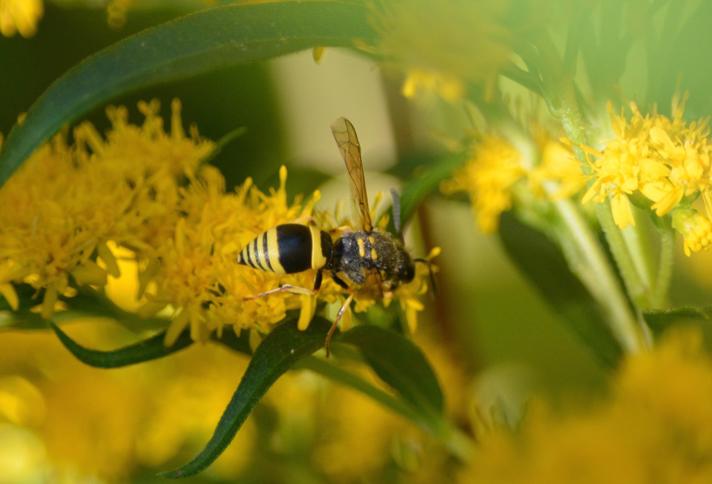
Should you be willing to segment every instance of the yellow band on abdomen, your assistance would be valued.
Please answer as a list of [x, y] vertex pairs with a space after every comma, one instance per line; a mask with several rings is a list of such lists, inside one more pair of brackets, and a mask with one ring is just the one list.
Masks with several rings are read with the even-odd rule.
[[279, 246], [277, 238], [277, 232], [276, 228], [273, 228], [264, 233], [267, 238], [267, 250], [270, 264], [273, 272], [281, 274], [285, 274], [286, 273], [280, 261], [279, 256]]
[[312, 244], [311, 261], [311, 269], [320, 269], [325, 266], [327, 262], [324, 256], [321, 241], [321, 231], [313, 226], [309, 226]]

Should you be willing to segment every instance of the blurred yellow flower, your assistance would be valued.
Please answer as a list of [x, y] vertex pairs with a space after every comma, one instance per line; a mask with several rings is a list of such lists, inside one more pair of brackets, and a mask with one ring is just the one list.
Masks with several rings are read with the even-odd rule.
[[568, 415], [535, 407], [525, 419], [520, 433], [516, 434], [500, 429], [487, 436], [460, 478], [463, 483], [553, 484], [558, 483], [622, 483], [674, 482], [699, 483], [712, 481], [712, 358], [702, 350], [700, 334], [688, 331], [671, 334], [655, 350], [630, 356], [614, 379], [609, 398]]
[[497, 0], [486, 0], [475, 2], [464, 0], [446, 0], [435, 3], [425, 0], [398, 0], [371, 3], [372, 23], [379, 37], [373, 50], [409, 74], [403, 87], [404, 95], [412, 95], [420, 88], [432, 89], [448, 101], [458, 100], [464, 93], [464, 85], [471, 82], [479, 84], [491, 89], [501, 68], [510, 60], [511, 48], [511, 35], [503, 23], [510, 3]]
[[712, 222], [710, 219], [693, 208], [681, 207], [673, 210], [672, 215], [672, 227], [683, 236], [685, 253], [688, 257], [694, 252], [698, 252], [708, 247], [712, 242]]
[[710, 155], [712, 148], [709, 138], [709, 130], [706, 119], [689, 123], [683, 120], [684, 111], [683, 102], [677, 98], [673, 101], [672, 118], [654, 113], [643, 116], [635, 104], [630, 105], [632, 115], [628, 119], [623, 115], [610, 114], [614, 137], [606, 142], [601, 150], [585, 148], [591, 159], [590, 164], [593, 174], [593, 183], [583, 198], [583, 203], [593, 202], [601, 203], [610, 198], [614, 220], [619, 227], [624, 228], [634, 224], [630, 197], [639, 194], [650, 202], [650, 208], [659, 216], [664, 216], [681, 203], [684, 198], [702, 196], [709, 210], [712, 206], [710, 187]]
[[[0, 341], [0, 433], [0, 445], [7, 459], [0, 459], [3, 483], [9, 474], [18, 477], [11, 482], [36, 482], [30, 478], [39, 474], [46, 477], [38, 482], [128, 482], [138, 472], [165, 470], [193, 456], [208, 439], [234, 390], [238, 376], [246, 367], [246, 358], [214, 345], [197, 345], [166, 360], [107, 372], [84, 365], [65, 350], [54, 335], [45, 332], [25, 333], [4, 332]], [[221, 479], [233, 479], [245, 469], [253, 452], [255, 429], [253, 421], [249, 418], [234, 441], [209, 470], [209, 474]], [[104, 322], [89, 321], [85, 324], [71, 324], [71, 333], [88, 346], [114, 346], [127, 339], [126, 333]], [[14, 443], [16, 447], [6, 448], [8, 442]]]
[[534, 159], [530, 159], [532, 154], [523, 154], [509, 141], [497, 135], [487, 135], [475, 145], [472, 156], [462, 169], [457, 171], [451, 179], [442, 184], [442, 188], [445, 193], [452, 193], [464, 191], [469, 194], [476, 220], [481, 230], [487, 234], [497, 231], [500, 215], [512, 207], [515, 195], [515, 188], [520, 181], [528, 179], [529, 189], [534, 195], [544, 199], [557, 199], [571, 197], [582, 189], [585, 181], [577, 161], [569, 148], [537, 129]]
[[154, 313], [169, 305], [174, 309], [174, 316], [165, 341], [170, 345], [186, 327], [190, 327], [192, 338], [204, 341], [213, 330], [221, 331], [224, 324], [230, 324], [238, 334], [242, 329], [254, 329], [264, 333], [284, 318], [287, 310], [300, 307], [302, 303], [300, 296], [284, 292], [250, 300], [243, 298], [279, 287], [283, 282], [302, 287], [312, 287], [315, 276], [313, 271], [284, 276], [254, 269], [236, 263], [236, 256], [240, 249], [258, 234], [279, 224], [301, 219], [305, 221], [312, 215], [313, 201], [304, 204], [298, 196], [292, 204], [288, 202], [285, 185], [287, 173], [284, 167], [280, 170], [280, 186], [265, 193], [256, 188], [249, 178], [232, 193], [225, 192], [225, 182], [219, 171], [211, 167], [205, 167], [199, 176], [182, 192], [179, 209], [184, 215], [178, 220], [173, 234], [160, 245], [158, 269], [151, 279], [156, 287], [145, 294], [149, 301], [143, 308], [143, 314]]
[[107, 21], [110, 27], [117, 29], [122, 27], [125, 25], [127, 18], [127, 11], [130, 9], [136, 0], [110, 0], [106, 6], [107, 12]]
[[42, 0], [0, 0], [0, 34], [6, 37], [11, 37], [18, 33], [24, 37], [32, 37], [36, 32], [38, 23], [43, 14], [43, 4]]
[[486, 137], [476, 145], [472, 156], [465, 166], [456, 173], [453, 179], [443, 185], [443, 190], [447, 193], [462, 191], [468, 191], [477, 222], [481, 230], [486, 233], [491, 233], [497, 230], [501, 213], [510, 209], [512, 205], [512, 186], [525, 176], [526, 172], [521, 160], [521, 155], [509, 142], [499, 136], [491, 135]]
[[[528, 178], [532, 191], [540, 197], [548, 197], [552, 199], [565, 199], [574, 196], [584, 188], [586, 181], [579, 162], [569, 147], [552, 138], [542, 131], [537, 137], [537, 143], [540, 155], [540, 162], [528, 173]], [[547, 185], [551, 185], [550, 189]]]
[[460, 100], [463, 96], [464, 92], [464, 87], [460, 81], [455, 78], [451, 78], [436, 72], [430, 72], [418, 69], [412, 69], [407, 72], [406, 78], [402, 87], [402, 94], [408, 98], [412, 98], [416, 96], [419, 91], [433, 92], [439, 95], [446, 101], [453, 102]]
[[71, 295], [70, 277], [80, 284], [105, 285], [107, 274], [118, 275], [118, 265], [108, 245], [111, 241], [153, 256], [159, 240], [165, 238], [175, 223], [179, 180], [194, 172], [200, 162], [214, 148], [212, 143], [199, 139], [194, 129], [190, 137], [186, 136], [180, 120], [180, 103], [174, 101], [170, 132], [164, 132], [158, 102], [138, 104], [146, 120], [139, 126], [128, 124], [126, 108], [108, 108], [107, 113], [112, 125], [103, 138], [90, 123], [82, 123], [74, 130], [74, 145], [68, 145], [66, 133], [58, 135], [35, 152], [0, 190], [0, 291], [12, 306], [16, 306], [16, 297], [10, 283], [26, 282], [43, 291], [42, 315], [47, 318], [52, 315], [60, 295]]

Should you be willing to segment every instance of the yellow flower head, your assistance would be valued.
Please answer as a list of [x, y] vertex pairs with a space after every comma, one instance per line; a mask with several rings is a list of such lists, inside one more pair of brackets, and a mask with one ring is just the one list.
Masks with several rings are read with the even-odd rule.
[[673, 209], [672, 216], [672, 227], [684, 237], [684, 250], [686, 255], [690, 256], [692, 252], [698, 252], [708, 247], [712, 241], [712, 223], [710, 219], [693, 208], [683, 207]]
[[443, 185], [443, 190], [448, 193], [460, 191], [467, 191], [470, 196], [476, 220], [481, 230], [486, 233], [491, 233], [497, 230], [501, 213], [510, 209], [512, 205], [512, 189], [515, 184], [526, 175], [526, 171], [522, 163], [520, 153], [506, 140], [498, 136], [491, 135], [485, 137], [475, 148], [472, 156], [465, 166], [455, 174], [453, 180]]
[[472, 2], [465, 0], [446, 0], [435, 3], [425, 0], [397, 0], [390, 2], [379, 2], [372, 7], [372, 23], [379, 36], [375, 51], [403, 68], [409, 75], [404, 87], [404, 94], [412, 95], [421, 87], [431, 88], [448, 100], [454, 100], [462, 95], [465, 83], [474, 82], [488, 86], [492, 85], [498, 72], [510, 57], [510, 34], [501, 22], [507, 11], [508, 3], [495, 0]]
[[31, 37], [36, 33], [37, 25], [43, 13], [43, 4], [42, 0], [0, 0], [0, 34], [6, 37], [12, 37], [18, 32], [24, 37]]
[[542, 130], [537, 137], [537, 142], [540, 155], [540, 161], [529, 173], [528, 178], [532, 190], [537, 196], [554, 199], [564, 199], [569, 198], [580, 192], [585, 185], [586, 180], [581, 170], [580, 164], [570, 147], [554, 139]]
[[632, 114], [628, 120], [624, 115], [611, 114], [613, 136], [600, 151], [587, 148], [587, 152], [592, 156], [591, 167], [593, 174], [593, 183], [583, 198], [584, 203], [591, 201], [601, 203], [607, 199], [611, 201], [614, 220], [619, 227], [624, 228], [634, 223], [629, 196], [640, 195], [650, 202], [652, 210], [659, 216], [665, 216], [685, 198], [702, 195], [706, 201], [710, 198], [710, 154], [712, 146], [709, 141], [709, 130], [705, 119], [690, 123], [684, 122], [682, 102], [674, 100], [672, 117], [656, 114], [642, 115], [635, 104], [631, 104]]
[[523, 425], [521, 432], [514, 435], [503, 429], [497, 430], [483, 441], [466, 470], [462, 473], [460, 482], [467, 483], [553, 484], [574, 482], [588, 484], [605, 482], [641, 484], [653, 481], [666, 482], [711, 482], [712, 473], [712, 361], [702, 348], [700, 335], [696, 333], [678, 333], [672, 335], [653, 351], [630, 356], [616, 376], [608, 398], [585, 409], [579, 409], [564, 415], [549, 410], [532, 408]]
[[[235, 262], [240, 250], [257, 235], [282, 223], [316, 221], [322, 230], [329, 230], [337, 225], [326, 212], [313, 212], [313, 205], [318, 197], [318, 193], [306, 204], [299, 195], [290, 205], [285, 188], [287, 172], [284, 166], [280, 171], [280, 186], [265, 193], [256, 188], [249, 179], [232, 193], [225, 192], [223, 176], [212, 167], [205, 167], [200, 175], [182, 192], [179, 210], [183, 215], [177, 222], [174, 234], [158, 249], [155, 264], [148, 263], [144, 277], [154, 285], [146, 294], [149, 301], [141, 311], [144, 315], [154, 313], [168, 306], [175, 312], [166, 339], [168, 345], [188, 326], [194, 339], [205, 340], [212, 331], [220, 331], [228, 323], [238, 332], [244, 329], [265, 333], [284, 318], [287, 310], [301, 308], [299, 328], [305, 329], [313, 316], [318, 302], [342, 303], [349, 293], [353, 295], [356, 312], [363, 312], [382, 297], [386, 306], [394, 299], [399, 301], [411, 329], [415, 329], [418, 312], [423, 309], [418, 299], [427, 289], [428, 267], [418, 264], [413, 282], [399, 286], [394, 292], [381, 294], [372, 283], [346, 291], [333, 282], [327, 275], [316, 297], [286, 292], [275, 293], [257, 298], [250, 297], [288, 284], [308, 290], [313, 286], [316, 275], [314, 269], [289, 276], [262, 271]], [[350, 307], [342, 320], [342, 327], [347, 327], [351, 318]], [[149, 285], [143, 280], [142, 287]]]
[[[59, 296], [70, 292], [69, 281], [70, 275], [80, 284], [105, 284], [107, 273], [118, 276], [118, 268], [114, 257], [107, 244], [110, 240], [152, 254], [150, 249], [159, 235], [166, 233], [166, 225], [173, 225], [179, 180], [183, 175], [192, 173], [202, 158], [209, 153], [213, 145], [184, 135], [179, 116], [179, 105], [175, 102], [172, 129], [168, 134], [163, 129], [157, 103], [140, 104], [146, 120], [142, 126], [128, 125], [126, 108], [115, 108], [108, 110], [112, 127], [103, 138], [88, 122], [75, 129], [73, 146], [68, 145], [66, 134], [59, 135], [36, 151], [0, 190], [0, 288], [12, 304], [11, 282], [25, 282], [45, 291], [42, 312], [45, 317], [50, 317]], [[100, 259], [104, 268], [97, 264]]]
[[[210, 436], [235, 387], [233, 372], [243, 373], [248, 359], [218, 346], [196, 345], [167, 359], [148, 365], [124, 368], [109, 372], [100, 372], [81, 363], [68, 352], [51, 332], [4, 332], [0, 339], [0, 441], [3, 482], [46, 482], [51, 475], [50, 482], [132, 482], [149, 469], [155, 471], [168, 468], [187, 453], [197, 453]], [[234, 480], [251, 462], [257, 429], [249, 417], [233, 442], [211, 468], [210, 473], [223, 480]], [[133, 335], [113, 325], [86, 321], [71, 323], [71, 333], [93, 347], [116, 346], [135, 339]], [[8, 428], [23, 431], [33, 437], [39, 448], [36, 459], [25, 461], [33, 447], [24, 442], [8, 441]]]
[[237, 264], [236, 257], [240, 249], [258, 234], [279, 224], [301, 219], [305, 221], [311, 214], [313, 202], [303, 204], [298, 197], [292, 205], [287, 201], [286, 187], [286, 168], [280, 169], [280, 187], [267, 193], [258, 190], [249, 179], [232, 193], [226, 192], [223, 176], [213, 167], [205, 167], [198, 178], [183, 191], [179, 209], [184, 214], [178, 221], [171, 237], [165, 240], [158, 252], [158, 270], [152, 278], [155, 288], [146, 294], [150, 301], [143, 312], [155, 312], [170, 304], [175, 312], [166, 343], [171, 344], [184, 328], [190, 327], [193, 338], [202, 341], [214, 330], [220, 331], [225, 324], [231, 324], [235, 330], [254, 329], [264, 332], [283, 319], [287, 310], [300, 307], [302, 303], [300, 296], [284, 293], [248, 300], [242, 298], [274, 289], [284, 282], [301, 287], [312, 287], [315, 274], [311, 271], [295, 275], [281, 276]]
[[495, 135], [485, 136], [475, 147], [473, 155], [463, 168], [456, 172], [453, 178], [443, 184], [442, 189], [447, 193], [462, 191], [469, 192], [476, 220], [481, 230], [486, 233], [491, 233], [497, 230], [500, 215], [512, 207], [515, 197], [515, 190], [521, 180], [528, 180], [528, 189], [534, 196], [544, 199], [556, 199], [567, 198], [579, 192], [585, 183], [579, 164], [570, 149], [565, 145], [553, 139], [544, 131], [537, 128], [535, 148], [532, 152], [525, 155], [506, 139]]

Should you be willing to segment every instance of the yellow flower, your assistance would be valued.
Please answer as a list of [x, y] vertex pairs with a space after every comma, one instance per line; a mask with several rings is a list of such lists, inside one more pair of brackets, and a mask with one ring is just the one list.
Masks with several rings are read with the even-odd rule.
[[24, 37], [31, 37], [36, 33], [37, 25], [43, 13], [43, 4], [42, 0], [0, 0], [0, 34], [6, 37], [12, 37], [18, 32]]
[[634, 223], [629, 197], [638, 194], [649, 200], [651, 209], [659, 216], [665, 216], [686, 197], [702, 196], [706, 201], [710, 199], [710, 154], [712, 146], [709, 141], [709, 131], [706, 120], [688, 123], [683, 120], [683, 103], [676, 98], [673, 102], [673, 116], [669, 117], [654, 113], [643, 116], [634, 103], [630, 105], [632, 114], [629, 120], [623, 115], [610, 114], [614, 137], [606, 142], [601, 151], [585, 148], [592, 157], [591, 166], [594, 181], [584, 197], [583, 202], [594, 201], [598, 204], [610, 198], [615, 222], [619, 227], [624, 228]]
[[463, 97], [464, 91], [464, 87], [458, 79], [449, 77], [440, 73], [427, 71], [418, 69], [412, 69], [408, 71], [402, 87], [402, 95], [408, 98], [412, 98], [416, 96], [419, 91], [434, 92], [447, 101], [452, 102], [458, 101]]
[[108, 274], [118, 276], [118, 266], [108, 244], [112, 241], [152, 256], [159, 240], [166, 237], [175, 222], [179, 179], [192, 174], [200, 162], [213, 148], [214, 144], [197, 139], [197, 133], [187, 138], [180, 122], [180, 104], [174, 101], [171, 131], [166, 133], [158, 114], [158, 102], [139, 104], [145, 118], [143, 126], [128, 125], [126, 108], [109, 108], [108, 113], [112, 126], [103, 138], [89, 123], [80, 124], [74, 132], [75, 145], [68, 145], [66, 134], [61, 134], [37, 150], [0, 190], [0, 291], [12, 306], [17, 304], [11, 283], [25, 282], [44, 290], [42, 313], [47, 319], [53, 314], [59, 296], [71, 294], [70, 277], [80, 284], [104, 285]]
[[672, 227], [684, 237], [684, 250], [686, 255], [690, 256], [692, 252], [698, 252], [708, 247], [712, 241], [712, 223], [709, 218], [701, 214], [693, 208], [681, 207], [672, 211]]
[[465, 191], [469, 193], [477, 223], [482, 231], [486, 233], [491, 233], [497, 230], [500, 214], [510, 209], [512, 205], [512, 187], [527, 174], [521, 162], [521, 155], [509, 142], [498, 136], [491, 135], [484, 138], [475, 148], [472, 156], [465, 166], [456, 173], [451, 181], [444, 183], [443, 190], [447, 193]]
[[464, 0], [446, 0], [434, 4], [427, 0], [397, 0], [372, 5], [372, 23], [380, 38], [373, 49], [389, 61], [401, 66], [409, 75], [404, 87], [405, 95], [414, 94], [418, 87], [432, 88], [448, 100], [455, 100], [462, 96], [465, 83], [472, 82], [491, 88], [500, 69], [510, 60], [510, 34], [503, 24], [503, 19], [508, 12], [508, 3], [495, 0], [472, 2]]
[[472, 203], [474, 215], [481, 230], [486, 233], [491, 233], [497, 230], [501, 214], [511, 208], [516, 196], [516, 190], [520, 181], [527, 180], [529, 192], [538, 198], [551, 200], [571, 197], [582, 189], [585, 181], [578, 162], [570, 149], [565, 145], [553, 139], [544, 131], [535, 127], [535, 143], [533, 152], [525, 155], [515, 148], [508, 140], [496, 135], [487, 135], [475, 146], [472, 156], [465, 166], [456, 172], [452, 179], [442, 184], [443, 192], [450, 193], [462, 191], [468, 192]]
[[[555, 199], [565, 199], [573, 196], [581, 191], [585, 185], [586, 179], [581, 170], [580, 164], [569, 147], [553, 139], [542, 131], [537, 137], [537, 142], [540, 153], [540, 162], [528, 173], [528, 178], [532, 191], [541, 197]], [[548, 191], [546, 185], [552, 185], [550, 195], [545, 195]]]
[[[0, 437], [10, 437], [7, 427], [30, 435], [34, 438], [18, 450], [2, 445], [3, 451], [11, 451], [1, 463], [11, 463], [13, 471], [23, 471], [23, 476], [45, 476], [35, 479], [17, 477], [13, 482], [131, 482], [139, 475], [166, 469], [198, 452], [209, 438], [236, 385], [235, 375], [244, 371], [248, 359], [215, 345], [196, 345], [167, 359], [138, 367], [130, 367], [106, 372], [85, 366], [64, 349], [55, 336], [46, 332], [4, 332], [0, 342]], [[235, 479], [251, 461], [256, 427], [249, 418], [232, 443], [206, 473], [224, 480]], [[106, 322], [89, 321], [85, 324], [70, 324], [71, 335], [92, 347], [114, 347], [136, 339]], [[17, 459], [33, 457], [32, 466], [23, 468], [24, 461], [10, 461], [10, 455]], [[10, 474], [3, 466], [3, 480]]]
[[565, 415], [541, 408], [532, 408], [519, 434], [512, 434], [502, 429], [496, 430], [484, 440], [466, 470], [462, 472], [460, 483], [507, 483], [550, 484], [576, 482], [585, 484], [606, 482], [632, 484], [652, 482], [711, 482], [712, 474], [712, 360], [702, 349], [701, 338], [697, 332], [671, 334], [657, 349], [629, 357], [614, 379], [609, 398]]
[[222, 175], [213, 167], [205, 167], [199, 176], [182, 193], [179, 209], [184, 215], [178, 221], [171, 237], [167, 238], [157, 252], [160, 264], [152, 280], [156, 288], [146, 293], [150, 301], [143, 312], [155, 312], [170, 304], [175, 313], [166, 341], [170, 345], [185, 327], [190, 327], [193, 338], [204, 341], [212, 330], [222, 331], [223, 325], [230, 324], [238, 333], [243, 329], [256, 329], [263, 333], [285, 317], [286, 310], [301, 307], [301, 297], [287, 292], [250, 300], [243, 298], [276, 288], [285, 283], [307, 288], [312, 287], [315, 276], [313, 271], [284, 276], [257, 270], [236, 263], [236, 256], [240, 249], [260, 233], [279, 224], [301, 219], [305, 221], [311, 216], [313, 202], [303, 204], [298, 197], [293, 204], [288, 203], [285, 185], [287, 172], [284, 166], [280, 171], [280, 186], [266, 194], [258, 190], [249, 179], [232, 193], [226, 193]]

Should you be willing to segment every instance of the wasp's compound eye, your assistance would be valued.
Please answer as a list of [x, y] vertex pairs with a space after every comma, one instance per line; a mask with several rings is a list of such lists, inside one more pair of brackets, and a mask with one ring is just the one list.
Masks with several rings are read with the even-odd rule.
[[406, 282], [410, 282], [414, 279], [415, 275], [415, 270], [414, 265], [409, 263], [409, 264], [404, 265], [404, 267], [403, 267], [400, 275], [402, 280]]

